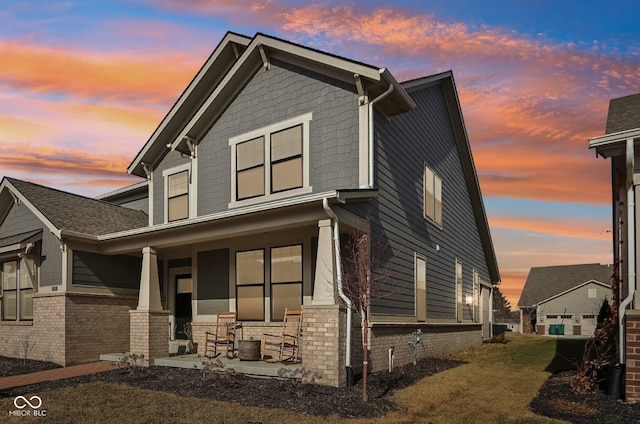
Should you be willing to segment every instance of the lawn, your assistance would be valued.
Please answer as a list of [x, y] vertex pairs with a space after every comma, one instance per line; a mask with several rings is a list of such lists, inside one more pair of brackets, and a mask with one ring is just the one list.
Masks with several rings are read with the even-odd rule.
[[[392, 399], [402, 407], [401, 412], [395, 412], [374, 420], [348, 420], [352, 423], [526, 423], [556, 423], [561, 422], [535, 415], [528, 410], [528, 405], [549, 375], [550, 367], [565, 367], [567, 363], [556, 359], [557, 340], [549, 338], [508, 334], [506, 344], [486, 344], [450, 355], [452, 359], [466, 361], [464, 365], [438, 373], [396, 393]], [[134, 423], [276, 423], [281, 424], [326, 423], [339, 421], [336, 417], [324, 418], [294, 413], [284, 410], [247, 407], [238, 404], [183, 397], [172, 394], [132, 388], [127, 386], [96, 382], [42, 393], [33, 393], [40, 396], [47, 414], [46, 423], [105, 422]], [[0, 398], [0, 412], [3, 417], [2, 422], [14, 423], [37, 422], [42, 418], [10, 417], [7, 412], [15, 409], [12, 398]], [[247, 387], [248, 396], [252, 388]], [[292, 395], [291, 402], [297, 401]]]

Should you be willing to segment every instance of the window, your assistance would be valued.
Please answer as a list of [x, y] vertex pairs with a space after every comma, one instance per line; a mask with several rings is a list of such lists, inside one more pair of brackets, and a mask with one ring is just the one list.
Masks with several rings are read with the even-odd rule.
[[31, 279], [28, 274], [26, 266], [20, 266], [19, 261], [15, 260], [2, 263], [2, 309], [3, 313], [2, 319], [8, 321], [29, 321], [33, 320], [33, 299], [34, 291]]
[[442, 225], [442, 179], [429, 168], [425, 166], [424, 181], [424, 213], [425, 217], [431, 220], [438, 225]]
[[415, 304], [416, 310], [416, 317], [418, 321], [426, 321], [426, 259], [415, 254], [415, 271], [416, 300]]
[[187, 219], [193, 215], [194, 209], [196, 191], [193, 179], [196, 177], [191, 168], [192, 164], [190, 163], [162, 171], [164, 182], [164, 222], [172, 222], [180, 220]]
[[463, 304], [462, 287], [463, 289], [462, 282], [462, 264], [456, 260], [455, 265], [455, 271], [456, 293], [456, 318], [458, 322], [462, 322], [463, 318]]
[[480, 279], [479, 274], [475, 269], [473, 272], [473, 321], [477, 323], [479, 320], [479, 283]]
[[237, 316], [238, 320], [264, 320], [264, 250], [260, 249], [250, 251], [236, 252], [236, 287], [237, 309]]
[[302, 262], [302, 245], [294, 245], [271, 249], [271, 298], [272, 320], [282, 320], [284, 317], [284, 312], [285, 308], [293, 309], [297, 310], [301, 308], [302, 302], [302, 283], [303, 279]]
[[309, 185], [309, 123], [312, 117], [310, 112], [301, 116], [284, 121], [231, 138], [229, 144], [231, 148], [232, 168], [231, 201], [228, 207], [235, 207], [270, 200], [274, 200], [295, 195], [310, 193], [312, 191]]

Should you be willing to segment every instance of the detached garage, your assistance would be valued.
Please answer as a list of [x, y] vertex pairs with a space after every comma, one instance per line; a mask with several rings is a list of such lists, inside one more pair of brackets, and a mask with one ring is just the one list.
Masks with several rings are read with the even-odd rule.
[[609, 283], [612, 273], [612, 269], [609, 265], [591, 264], [541, 267], [531, 269], [518, 304], [521, 314], [523, 332], [561, 336], [578, 335], [587, 337], [593, 335], [597, 325], [597, 317], [603, 302], [611, 300], [611, 287]]

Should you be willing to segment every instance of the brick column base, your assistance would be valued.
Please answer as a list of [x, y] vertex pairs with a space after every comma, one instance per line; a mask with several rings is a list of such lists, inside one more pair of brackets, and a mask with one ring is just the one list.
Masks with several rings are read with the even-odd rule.
[[626, 393], [626, 400], [630, 403], [635, 403], [640, 401], [640, 310], [628, 310], [625, 315], [625, 337], [626, 341], [625, 354], [626, 363], [625, 370], [625, 374], [624, 393]]
[[536, 325], [536, 333], [539, 335], [544, 335], [545, 333], [545, 326], [543, 325]]
[[153, 365], [154, 359], [168, 357], [169, 325], [169, 311], [146, 311], [130, 310], [130, 352], [139, 355], [144, 355], [144, 365], [147, 366]]
[[303, 305], [303, 322], [302, 353], [304, 369], [313, 374], [317, 374], [320, 378], [316, 380], [317, 384], [327, 385], [335, 387], [346, 387], [346, 370], [345, 366], [346, 354], [345, 344], [346, 340], [346, 307], [339, 305]]

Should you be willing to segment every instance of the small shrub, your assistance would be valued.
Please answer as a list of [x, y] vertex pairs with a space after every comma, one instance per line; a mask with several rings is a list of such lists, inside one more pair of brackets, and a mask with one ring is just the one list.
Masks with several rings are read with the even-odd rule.
[[30, 339], [29, 335], [25, 335], [21, 340], [17, 340], [16, 345], [16, 350], [18, 354], [23, 361], [23, 367], [26, 367], [26, 364], [35, 345], [36, 341]]
[[278, 376], [281, 380], [281, 389], [294, 394], [297, 398], [302, 399], [311, 392], [317, 380], [321, 378], [319, 374], [309, 371], [304, 368], [298, 368], [294, 370], [293, 369], [281, 368], [278, 372]]
[[504, 333], [502, 333], [492, 337], [488, 342], [489, 343], [506, 343], [506, 338]]
[[126, 371], [129, 375], [134, 376], [139, 376], [148, 371], [150, 369], [144, 366], [144, 354], [139, 355], [132, 353], [128, 353], [123, 356], [120, 360], [117, 365], [119, 369]]
[[219, 358], [214, 361], [202, 361], [202, 376], [203, 380], [213, 380], [214, 384], [218, 384], [222, 381], [229, 380], [236, 375], [236, 371], [234, 369], [226, 367]]

